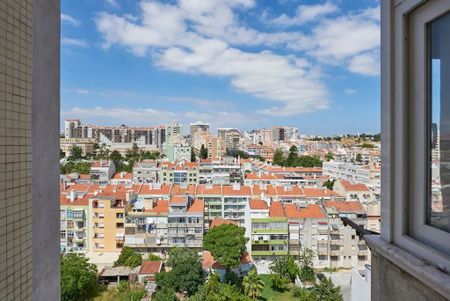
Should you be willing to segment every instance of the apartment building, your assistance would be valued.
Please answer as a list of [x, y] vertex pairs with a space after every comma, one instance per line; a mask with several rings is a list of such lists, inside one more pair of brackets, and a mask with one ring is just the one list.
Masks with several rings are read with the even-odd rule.
[[222, 189], [222, 185], [205, 184], [201, 184], [197, 185], [197, 189], [195, 195], [197, 199], [203, 200], [204, 204], [204, 217], [205, 227], [209, 227], [211, 221], [217, 218], [223, 218], [223, 210]]
[[380, 168], [378, 164], [372, 164], [364, 166], [352, 163], [342, 162], [333, 162], [323, 162], [323, 175], [325, 175], [332, 179], [345, 180], [354, 183], [361, 183], [366, 185], [373, 191], [378, 194], [380, 190]]
[[165, 129], [163, 126], [145, 127], [130, 127], [126, 125], [113, 126], [86, 125], [81, 123], [79, 119], [66, 119], [64, 125], [64, 134], [65, 138], [84, 139], [91, 139], [100, 144], [104, 144], [108, 146], [124, 144], [132, 145], [134, 143], [143, 148], [156, 149], [161, 149], [166, 138], [165, 135]]
[[[251, 219], [251, 255], [256, 260], [273, 260], [275, 256], [288, 255], [288, 240], [289, 236], [288, 231], [288, 224], [287, 219], [284, 213], [282, 202], [272, 202], [269, 208], [268, 213], [261, 201], [252, 201], [250, 205], [254, 208], [251, 212], [253, 217]], [[269, 216], [262, 217], [267, 214]]]
[[236, 183], [235, 184], [224, 186], [222, 187], [223, 205], [223, 218], [235, 220], [237, 221], [239, 226], [249, 229], [248, 225], [246, 225], [245, 216], [246, 212], [248, 209], [248, 203], [251, 197], [251, 191], [250, 187], [241, 185]]
[[60, 203], [60, 249], [61, 253], [86, 253], [89, 249], [89, 233], [88, 220], [89, 198], [93, 196], [96, 185], [84, 185], [76, 184], [66, 188], [64, 184], [61, 188]]
[[314, 266], [318, 268], [328, 267], [330, 255], [328, 218], [326, 213], [320, 204], [310, 204], [305, 207], [302, 207], [297, 204], [286, 204], [284, 208], [289, 225], [289, 254], [298, 258], [303, 250], [310, 249], [314, 251], [315, 255], [313, 259]]
[[194, 197], [189, 195], [185, 195], [183, 196], [172, 196], [169, 203], [168, 221], [167, 225], [168, 241], [169, 247], [189, 247], [201, 251], [203, 246], [204, 220], [203, 221], [204, 211], [204, 201], [199, 199], [194, 199]]
[[169, 250], [168, 229], [169, 200], [164, 200], [152, 198], [139, 198], [134, 202], [132, 202], [126, 215], [125, 226], [125, 245], [133, 248], [140, 252], [164, 252]]
[[367, 204], [373, 200], [372, 193], [368, 187], [364, 184], [360, 183], [353, 183], [347, 180], [338, 180], [334, 182], [333, 191], [345, 197], [347, 201], [358, 201], [363, 204]]
[[165, 143], [168, 144], [174, 144], [181, 143], [182, 135], [182, 128], [180, 124], [176, 122], [168, 123], [165, 127]]
[[205, 184], [205, 183], [225, 185], [236, 182], [241, 182], [242, 178], [242, 173], [240, 164], [236, 161], [229, 162], [223, 159], [217, 160], [208, 159], [199, 161], [199, 183]]
[[151, 160], [142, 160], [144, 161], [135, 162], [133, 166], [133, 181], [137, 183], [154, 183], [158, 182], [158, 173], [159, 169], [157, 161]]
[[191, 157], [191, 150], [192, 150], [191, 146], [180, 144], [182, 143], [173, 144], [175, 143], [167, 143], [166, 146], [166, 155], [169, 162], [178, 162], [176, 161], [183, 160], [190, 161]]
[[224, 149], [225, 153], [227, 154], [235, 152], [240, 149], [240, 144], [241, 134], [239, 130], [234, 128], [219, 128], [218, 131], [218, 137], [223, 141]]
[[361, 204], [357, 201], [337, 202], [339, 201], [324, 201], [324, 207], [328, 216], [330, 229], [329, 234], [330, 262], [330, 268], [336, 268], [340, 267], [347, 268], [357, 267], [360, 268], [364, 268], [365, 264], [369, 262], [369, 250], [364, 240], [360, 239], [355, 230], [348, 226], [344, 226], [341, 217], [346, 217], [363, 227], [365, 226], [367, 216]]
[[159, 182], [162, 184], [171, 184], [169, 183], [178, 184], [184, 183], [189, 184], [195, 184], [199, 183], [199, 164], [196, 162], [190, 162], [183, 160], [176, 163], [170, 162], [161, 162], [158, 176]]
[[195, 143], [197, 139], [200, 140], [199, 134], [209, 134], [210, 128], [210, 124], [199, 121], [196, 121], [198, 122], [192, 123], [190, 125], [190, 146], [191, 146], [196, 149], [200, 149], [201, 145], [202, 144]]
[[111, 160], [97, 160], [99, 161], [94, 161], [91, 166], [90, 173], [91, 180], [97, 183], [108, 183], [115, 173], [115, 165], [113, 161]]
[[125, 216], [128, 211], [128, 205], [130, 201], [136, 199], [135, 194], [133, 190], [129, 190], [124, 186], [109, 186], [104, 190], [99, 190], [93, 197], [89, 198], [89, 230], [90, 234], [89, 239], [90, 251], [97, 252], [119, 252], [124, 245], [125, 239]]
[[72, 150], [74, 147], [78, 147], [81, 149], [83, 157], [84, 156], [95, 153], [94, 152], [94, 150], [95, 140], [87, 138], [60, 138], [60, 149], [68, 156], [70, 155]]

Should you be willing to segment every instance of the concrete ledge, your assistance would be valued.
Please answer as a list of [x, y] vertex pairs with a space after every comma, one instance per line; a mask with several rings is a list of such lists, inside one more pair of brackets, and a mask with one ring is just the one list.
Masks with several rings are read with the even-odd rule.
[[[434, 266], [429, 264], [424, 261], [392, 244], [390, 244], [384, 241], [377, 235], [366, 235], [364, 238], [372, 251], [377, 253], [384, 258], [399, 268], [430, 288], [440, 295], [450, 299], [450, 275], [445, 273]], [[376, 277], [372, 277], [373, 280]]]

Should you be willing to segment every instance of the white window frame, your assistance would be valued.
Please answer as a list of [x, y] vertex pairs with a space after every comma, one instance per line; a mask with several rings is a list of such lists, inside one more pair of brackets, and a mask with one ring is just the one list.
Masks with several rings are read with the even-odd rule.
[[450, 272], [450, 262], [449, 249], [450, 234], [426, 224], [426, 210], [428, 194], [429, 164], [427, 157], [429, 132], [428, 119], [428, 45], [426, 23], [450, 11], [450, 0], [410, 0], [408, 1], [397, 1], [393, 14], [389, 5], [382, 6], [383, 21], [382, 48], [382, 157], [382, 212], [381, 235], [383, 240], [390, 242], [445, 271]]

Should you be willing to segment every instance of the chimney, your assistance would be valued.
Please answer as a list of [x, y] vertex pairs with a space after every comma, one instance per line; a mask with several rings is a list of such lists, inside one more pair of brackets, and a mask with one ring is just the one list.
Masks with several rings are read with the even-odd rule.
[[144, 206], [145, 210], [152, 210], [154, 207], [154, 202], [153, 204], [154, 200], [152, 199], [146, 199], [148, 198], [144, 199]]
[[70, 193], [70, 202], [74, 202], [74, 201], [76, 198], [76, 190], [74, 189], [75, 190], [71, 190]]

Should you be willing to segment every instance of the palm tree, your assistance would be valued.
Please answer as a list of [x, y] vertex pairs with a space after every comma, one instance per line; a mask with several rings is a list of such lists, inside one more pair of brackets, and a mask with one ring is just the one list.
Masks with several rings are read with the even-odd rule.
[[247, 276], [244, 277], [242, 282], [245, 294], [249, 297], [255, 300], [256, 299], [260, 296], [264, 288], [264, 282], [262, 281], [255, 268], [253, 268], [248, 272]]

